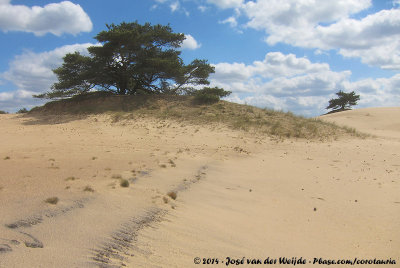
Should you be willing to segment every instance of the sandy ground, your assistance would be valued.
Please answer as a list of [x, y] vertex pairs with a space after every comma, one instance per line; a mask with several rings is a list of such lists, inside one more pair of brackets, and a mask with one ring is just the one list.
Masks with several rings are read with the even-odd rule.
[[[325, 267], [327, 264], [313, 264], [315, 258], [322, 262], [341, 259], [368, 259], [396, 260], [396, 264], [388, 267], [400, 267], [400, 123], [400, 107], [356, 110], [325, 116], [323, 119], [351, 126], [376, 136], [364, 139], [346, 137], [327, 142], [318, 142], [287, 140], [278, 142], [266, 137], [229, 130], [221, 126], [200, 127], [181, 123], [141, 118], [113, 123], [107, 115], [92, 116], [83, 119], [69, 118], [58, 119], [28, 118], [17, 115], [0, 115], [0, 267], [226, 267], [230, 258], [242, 267], [266, 266], [247, 264], [247, 260], [278, 260], [271, 267], [291, 267], [279, 263], [279, 258], [307, 260], [303, 267]], [[57, 205], [44, 202], [48, 197], [58, 197]], [[129, 180], [129, 187], [120, 187], [122, 179]], [[381, 265], [368, 264], [360, 267], [383, 267]], [[200, 257], [201, 265], [194, 264], [195, 257]], [[350, 265], [331, 265], [331, 267], [347, 267]]]

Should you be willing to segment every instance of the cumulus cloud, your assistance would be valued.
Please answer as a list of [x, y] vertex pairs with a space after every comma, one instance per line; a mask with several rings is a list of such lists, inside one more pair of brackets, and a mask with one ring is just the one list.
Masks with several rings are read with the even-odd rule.
[[10, 0], [0, 0], [0, 29], [6, 32], [9, 31], [21, 31], [34, 33], [35, 35], [40, 36], [50, 33], [59, 36], [65, 33], [76, 35], [81, 32], [90, 32], [92, 29], [92, 23], [89, 17], [85, 12], [80, 5], [68, 1], [64, 1], [59, 3], [53, 3], [46, 5], [43, 7], [36, 6], [30, 7], [22, 5], [12, 5]]
[[351, 71], [336, 72], [331, 70], [327, 63], [314, 63], [306, 58], [299, 58], [292, 54], [283, 54], [279, 52], [267, 53], [263, 61], [256, 61], [251, 64], [237, 63], [219, 63], [214, 65], [216, 72], [211, 77], [212, 86], [219, 86], [234, 93], [226, 99], [231, 101], [280, 110], [290, 111], [307, 116], [315, 116], [326, 112], [325, 108], [328, 104], [329, 99], [333, 97], [338, 90], [351, 91], [355, 90], [362, 97], [358, 107], [378, 106], [393, 106], [400, 102], [400, 74], [389, 78], [367, 79], [351, 82]]
[[186, 36], [185, 34], [185, 39], [182, 44], [181, 47], [182, 49], [195, 50], [201, 47], [201, 43], [200, 45], [191, 35], [187, 34]]
[[72, 53], [76, 51], [80, 52], [83, 54], [87, 54], [87, 47], [94, 45], [86, 42], [86, 44], [67, 45], [48, 52], [36, 53], [27, 51], [21, 55], [16, 56], [9, 65], [9, 70], [1, 75], [4, 79], [9, 81], [16, 85], [18, 89], [36, 92], [42, 92], [48, 90], [52, 84], [56, 81], [56, 78], [52, 71], [52, 69], [56, 68], [62, 64], [62, 58], [68, 53]]
[[280, 52], [271, 52], [265, 55], [264, 61], [255, 61], [250, 65], [246, 65], [242, 63], [220, 63], [215, 65], [216, 71], [215, 77], [220, 80], [248, 79], [253, 76], [260, 76], [264, 78], [274, 78], [284, 76], [292, 77], [296, 75], [308, 73], [308, 74], [325, 71], [329, 71], [329, 65], [325, 63], [312, 63], [306, 58], [298, 58], [293, 54], [288, 54], [286, 55]]
[[235, 27], [237, 26], [237, 16], [244, 15], [248, 20], [244, 27], [265, 31], [266, 35], [265, 40], [270, 46], [279, 43], [284, 43], [298, 47], [315, 49], [320, 52], [335, 49], [344, 57], [360, 58], [363, 63], [385, 69], [400, 69], [400, 9], [383, 10], [360, 18], [355, 18], [356, 15], [372, 6], [372, 0], [323, 1], [313, 0], [254, 0], [239, 4], [240, 1], [236, 1], [237, 5], [231, 4], [235, 1], [222, 2], [209, 0], [213, 3], [219, 2], [221, 7], [234, 9], [235, 15], [226, 19], [223, 22]]
[[24, 105], [24, 107], [31, 107], [38, 104], [40, 102], [32, 98], [32, 95], [45, 92], [50, 90], [52, 84], [58, 80], [52, 71], [52, 70], [62, 64], [62, 58], [68, 53], [72, 53], [76, 51], [80, 52], [84, 55], [88, 53], [86, 48], [95, 44], [86, 43], [86, 44], [67, 45], [47, 52], [37, 53], [27, 51], [21, 55], [16, 56], [9, 65], [9, 69], [5, 73], [0, 73], [0, 77], [12, 84], [14, 84], [17, 89], [11, 92], [4, 92], [0, 93], [0, 107], [4, 110], [13, 110], [17, 107]]

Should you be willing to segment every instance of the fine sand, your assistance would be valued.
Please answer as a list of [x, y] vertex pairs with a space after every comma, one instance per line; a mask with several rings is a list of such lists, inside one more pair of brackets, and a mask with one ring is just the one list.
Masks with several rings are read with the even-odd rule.
[[[350, 111], [323, 116], [321, 119], [352, 127], [372, 135], [364, 139], [347, 136], [325, 142], [289, 139], [281, 141], [257, 134], [232, 130], [220, 125], [200, 126], [179, 122], [146, 118], [113, 122], [108, 115], [93, 115], [86, 118], [42, 118], [0, 114], [0, 267], [226, 267], [228, 257], [239, 262], [228, 266], [254, 267], [266, 265], [248, 265], [246, 260], [278, 260], [267, 267], [291, 267], [279, 263], [280, 257], [306, 259], [307, 264], [300, 267], [326, 267], [326, 264], [312, 264], [315, 258], [321, 261], [344, 259], [377, 260], [394, 260], [397, 264], [388, 267], [400, 267], [400, 108], [376, 108]], [[203, 263], [203, 258], [214, 264], [194, 264], [196, 256]], [[366, 264], [361, 267], [382, 267], [382, 265]], [[121, 187], [127, 181], [130, 187]]]

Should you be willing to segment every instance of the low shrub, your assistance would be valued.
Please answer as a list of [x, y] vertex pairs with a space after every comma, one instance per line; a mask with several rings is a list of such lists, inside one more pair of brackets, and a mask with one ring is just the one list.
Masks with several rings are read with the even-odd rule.
[[221, 97], [225, 97], [231, 94], [231, 92], [229, 91], [225, 91], [224, 89], [216, 87], [212, 88], [208, 87], [205, 87], [202, 89], [194, 92], [195, 100], [197, 103], [204, 104], [211, 104], [215, 103], [219, 101]]

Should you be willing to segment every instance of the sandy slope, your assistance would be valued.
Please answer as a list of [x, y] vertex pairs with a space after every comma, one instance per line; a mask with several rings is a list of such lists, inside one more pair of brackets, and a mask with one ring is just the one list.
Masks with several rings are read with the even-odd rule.
[[[0, 115], [0, 267], [193, 267], [195, 258], [218, 258], [221, 263], [207, 266], [216, 267], [226, 266], [226, 257], [260, 259], [286, 257], [301, 257], [311, 261], [315, 258], [343, 259], [366, 258], [393, 259], [400, 263], [400, 234], [399, 155], [400, 149], [399, 130], [395, 122], [399, 109], [376, 111], [353, 111], [325, 117], [339, 123], [348, 124], [379, 136], [367, 139], [345, 138], [330, 142], [285, 141], [277, 142], [268, 138], [229, 130], [221, 126], [198, 127], [180, 123], [139, 118], [133, 120], [114, 123], [105, 115], [79, 119], [74, 118], [53, 120], [20, 117], [16, 115]], [[43, 201], [53, 196], [59, 197], [59, 201], [55, 206]], [[130, 187], [124, 188], [119, 185], [121, 178], [130, 180]], [[178, 194], [175, 201], [167, 195], [170, 190]], [[89, 185], [95, 192], [83, 191]], [[277, 264], [269, 267], [289, 267]], [[378, 116], [384, 118], [385, 122], [377, 120]], [[311, 268], [321, 266], [308, 264]], [[248, 268], [255, 265], [240, 265]], [[362, 267], [377, 267], [371, 264]]]
[[380, 136], [390, 138], [400, 138], [400, 107], [380, 107], [378, 108], [366, 108], [360, 109], [341, 112], [322, 116], [321, 118], [327, 121], [334, 122], [340, 125], [344, 125], [352, 127], [356, 129], [376, 136]]

